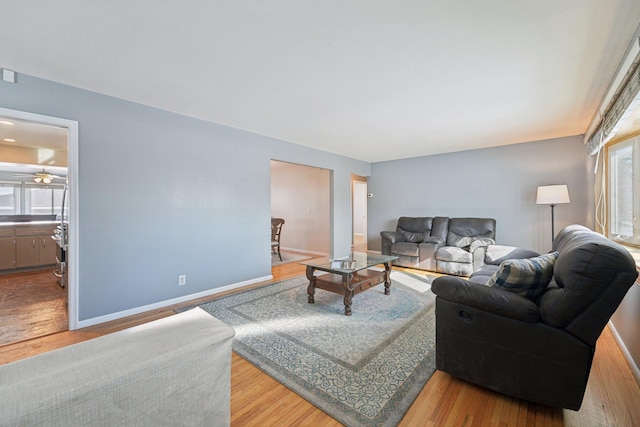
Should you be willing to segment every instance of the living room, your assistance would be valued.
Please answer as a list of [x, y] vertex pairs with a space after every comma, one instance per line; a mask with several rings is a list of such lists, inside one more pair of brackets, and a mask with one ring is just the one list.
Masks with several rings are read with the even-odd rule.
[[[468, 145], [449, 149], [455, 141], [441, 137], [439, 126], [412, 138], [417, 147], [440, 144], [433, 153], [385, 158], [380, 153], [400, 152], [400, 142], [392, 140], [395, 132], [423, 121], [441, 121], [438, 101], [422, 110], [414, 122], [404, 122], [407, 106], [381, 85], [347, 93], [355, 99], [332, 98], [336, 104], [346, 103], [356, 112], [343, 119], [352, 122], [386, 104], [399, 112], [389, 116], [393, 126], [374, 130], [389, 139], [384, 150], [367, 146], [367, 138], [351, 134], [323, 134], [327, 149], [320, 149], [292, 133], [258, 132], [227, 116], [217, 121], [190, 107], [192, 102], [209, 97], [210, 110], [235, 110], [238, 103], [218, 101], [227, 91], [251, 82], [231, 80], [213, 93], [189, 92], [175, 98], [175, 108], [161, 97], [171, 79], [162, 80], [162, 71], [147, 72], [152, 83], [146, 103], [125, 90], [133, 66], [144, 67], [144, 59], [125, 56], [112, 63], [94, 52], [113, 53], [117, 48], [97, 44], [90, 52], [78, 48], [96, 65], [86, 67], [73, 60], [55, 62], [61, 51], [78, 49], [69, 39], [57, 34], [68, 46], [49, 55], [38, 44], [44, 36], [29, 38], [17, 25], [27, 19], [35, 20], [34, 28], [43, 27], [53, 17], [64, 23], [61, 12], [42, 4], [42, 10], [28, 17], [24, 6], [12, 5], [2, 18], [4, 40], [16, 40], [14, 48], [0, 47], [0, 67], [16, 71], [16, 82], [0, 81], [0, 115], [8, 118], [25, 111], [36, 118], [47, 117], [77, 122], [77, 134], [70, 148], [70, 176], [75, 177], [70, 215], [74, 263], [69, 285], [76, 298], [71, 324], [74, 330], [272, 279], [267, 230], [271, 209], [271, 160], [276, 160], [330, 170], [330, 254], [337, 257], [347, 254], [351, 246], [351, 175], [368, 176], [369, 206], [368, 249], [379, 250], [379, 231], [392, 229], [398, 217], [432, 215], [487, 217], [497, 218], [497, 242], [547, 252], [551, 244], [549, 207], [534, 203], [538, 185], [567, 184], [572, 201], [555, 207], [555, 230], [574, 222], [595, 228], [594, 170], [597, 158], [586, 155], [584, 137], [621, 59], [636, 33], [640, 12], [634, 2], [617, 1], [614, 6], [607, 2], [591, 2], [593, 15], [620, 23], [615, 35], [600, 34], [606, 40], [594, 42], [584, 66], [595, 76], [600, 67], [605, 69], [570, 107], [568, 112], [549, 109], [549, 116], [559, 116], [572, 127], [561, 128], [556, 121], [544, 127], [532, 120], [533, 113], [526, 108], [517, 111], [518, 121], [504, 111], [527, 103], [547, 104], [525, 93], [512, 104], [503, 99], [486, 98], [486, 115], [476, 105], [477, 120], [472, 115], [446, 120], [447, 127], [467, 128], [459, 139]], [[306, 59], [322, 73], [330, 73], [337, 81], [349, 68], [338, 62], [333, 69], [320, 61], [318, 51]], [[303, 86], [291, 75], [291, 84], [304, 93], [296, 101], [305, 106], [321, 98], [308, 80]], [[449, 85], [461, 109], [469, 98], [481, 97], [494, 88], [466, 87], [462, 95]], [[491, 82], [522, 79], [531, 64], [515, 69], [500, 68]], [[481, 136], [475, 130], [493, 113], [495, 133]], [[254, 103], [260, 112], [278, 110], [278, 97], [268, 93], [271, 102]], [[75, 19], [96, 13], [78, 5], [64, 9]], [[384, 61], [365, 61], [371, 69], [384, 67], [401, 59], [388, 53]], [[130, 22], [121, 31], [135, 41], [139, 27]], [[108, 86], [94, 88], [84, 76], [96, 76]], [[256, 58], [269, 77], [272, 58]], [[552, 73], [547, 62], [537, 65], [533, 73]], [[344, 154], [352, 139], [362, 142], [359, 148]], [[171, 72], [178, 87], [182, 78], [179, 66]], [[517, 128], [517, 139], [507, 140], [502, 134]], [[366, 49], [349, 52], [364, 62]], [[485, 51], [473, 53], [470, 63], [480, 61]], [[459, 36], [472, 46], [475, 33]], [[212, 79], [206, 74], [189, 77], [202, 82]], [[317, 128], [326, 128], [325, 117], [317, 117]], [[470, 73], [455, 69], [460, 82]], [[186, 275], [186, 286], [177, 286], [180, 275]], [[251, 58], [242, 58], [246, 67], [254, 66]], [[47, 61], [65, 70], [48, 69]], [[570, 13], [563, 9], [558, 15], [564, 19]], [[487, 145], [480, 148], [472, 144], [479, 140]], [[582, 71], [574, 62], [574, 76]], [[410, 20], [411, 14], [405, 11], [401, 18]], [[334, 16], [326, 10], [327, 24]], [[399, 72], [391, 83], [405, 76]], [[385, 113], [376, 117], [382, 124]], [[417, 98], [429, 98], [422, 91]], [[374, 22], [384, 22], [379, 14]]]

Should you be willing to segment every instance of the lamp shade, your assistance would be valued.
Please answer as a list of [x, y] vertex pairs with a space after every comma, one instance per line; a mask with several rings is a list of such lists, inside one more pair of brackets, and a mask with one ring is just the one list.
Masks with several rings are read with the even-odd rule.
[[537, 189], [537, 197], [536, 204], [542, 204], [553, 205], [565, 203], [570, 203], [568, 189], [567, 185], [549, 185], [547, 186], [539, 186]]

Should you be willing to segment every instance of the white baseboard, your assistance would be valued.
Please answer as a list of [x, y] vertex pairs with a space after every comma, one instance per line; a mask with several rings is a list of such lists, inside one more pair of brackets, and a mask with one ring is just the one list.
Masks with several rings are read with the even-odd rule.
[[272, 275], [269, 275], [237, 283], [204, 291], [167, 300], [114, 313], [106, 315], [78, 321], [78, 328], [82, 328], [95, 325], [102, 323], [145, 312], [155, 309], [169, 306], [187, 301], [193, 300], [204, 297], [209, 296], [236, 289], [253, 284], [274, 279]]
[[311, 251], [307, 250], [285, 247], [281, 247], [281, 250], [291, 251], [301, 253], [313, 255], [324, 256], [329, 256], [329, 254], [324, 252]]
[[615, 327], [615, 326], [611, 320], [609, 320], [608, 324], [611, 331], [622, 352], [630, 366], [637, 380], [640, 384], [640, 370], [634, 360], [627, 348], [624, 342]]

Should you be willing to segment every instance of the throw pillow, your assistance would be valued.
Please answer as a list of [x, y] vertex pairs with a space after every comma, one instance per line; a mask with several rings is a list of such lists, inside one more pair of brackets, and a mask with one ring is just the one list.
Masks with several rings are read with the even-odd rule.
[[539, 298], [547, 287], [553, 276], [553, 267], [558, 256], [558, 252], [553, 252], [536, 257], [525, 259], [511, 259], [503, 261], [500, 265], [498, 269], [488, 281], [486, 286], [493, 286], [507, 290], [532, 300]]
[[423, 233], [418, 233], [410, 232], [402, 230], [401, 233], [403, 234], [405, 241], [413, 243], [419, 243], [423, 242], [424, 238], [424, 237]]

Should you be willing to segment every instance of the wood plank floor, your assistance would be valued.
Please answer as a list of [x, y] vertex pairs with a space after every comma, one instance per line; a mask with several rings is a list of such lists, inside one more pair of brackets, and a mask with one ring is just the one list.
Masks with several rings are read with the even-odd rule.
[[0, 275], [0, 346], [8, 344], [40, 337], [67, 330], [68, 328], [67, 290], [60, 287], [52, 273], [53, 267], [49, 269]]
[[[629, 427], [640, 426], [640, 386], [607, 327], [599, 340], [585, 397], [581, 410], [577, 412], [551, 408], [513, 399], [458, 380], [438, 370], [427, 383], [399, 425], [406, 426], [572, 426], [580, 427], [603, 426]], [[232, 357], [232, 389], [231, 406], [232, 426], [339, 426], [339, 423], [234, 353]], [[10, 345], [0, 346], [0, 364], [9, 362], [82, 341], [173, 314], [173, 308], [188, 306], [212, 298], [204, 298], [148, 312], [76, 331], [68, 331]], [[294, 263], [273, 267], [274, 280], [279, 281], [304, 274], [304, 267]]]

